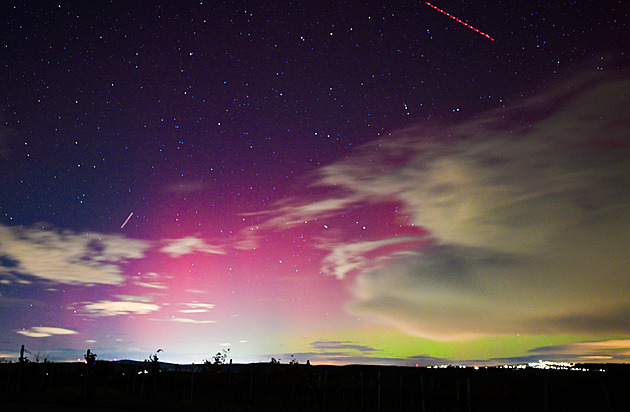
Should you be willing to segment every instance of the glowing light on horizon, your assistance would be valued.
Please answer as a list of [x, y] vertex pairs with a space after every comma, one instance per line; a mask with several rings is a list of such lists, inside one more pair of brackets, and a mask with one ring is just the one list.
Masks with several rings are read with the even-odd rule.
[[467, 27], [484, 36], [492, 41], [494, 41], [494, 39], [487, 34], [475, 28], [467, 23], [452, 15], [439, 8], [432, 4], [428, 2], [425, 2], [425, 4], [433, 8], [451, 18], [462, 24]]

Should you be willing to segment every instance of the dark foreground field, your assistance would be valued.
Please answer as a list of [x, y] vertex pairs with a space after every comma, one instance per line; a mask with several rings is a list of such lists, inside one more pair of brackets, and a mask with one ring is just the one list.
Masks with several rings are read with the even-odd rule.
[[80, 363], [24, 363], [0, 364], [0, 411], [97, 411], [128, 410], [201, 411], [522, 411], [630, 411], [630, 365], [586, 365], [589, 371], [527, 369], [521, 370], [494, 368], [483, 369], [461, 368], [434, 369], [373, 366], [322, 366], [274, 364], [227, 365], [212, 367], [145, 364], [138, 362], [98, 362], [90, 367]]

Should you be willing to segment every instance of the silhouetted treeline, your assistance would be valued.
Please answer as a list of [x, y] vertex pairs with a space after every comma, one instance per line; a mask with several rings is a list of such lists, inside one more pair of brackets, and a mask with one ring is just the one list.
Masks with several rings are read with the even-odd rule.
[[630, 410], [630, 365], [588, 365], [592, 370], [586, 372], [530, 369], [520, 370], [495, 368], [479, 369], [453, 367], [440, 369], [370, 366], [316, 366], [296, 364], [227, 364], [210, 367], [206, 365], [175, 365], [162, 363], [123, 361], [115, 362], [97, 361], [92, 364], [82, 363], [18, 363], [0, 364], [0, 400], [6, 402], [104, 406], [143, 410], [214, 410], [379, 411], [484, 411], [492, 410], [531, 411], [581, 410], [618, 411]]

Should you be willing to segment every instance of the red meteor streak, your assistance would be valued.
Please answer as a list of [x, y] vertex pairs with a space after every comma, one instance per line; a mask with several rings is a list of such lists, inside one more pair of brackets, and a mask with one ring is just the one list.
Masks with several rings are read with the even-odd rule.
[[484, 36], [492, 41], [494, 41], [494, 39], [488, 35], [484, 33], [470, 25], [465, 22], [462, 21], [456, 17], [448, 13], [428, 2], [425, 2], [425, 4], [435, 9], [449, 17], [453, 19], [471, 29]]

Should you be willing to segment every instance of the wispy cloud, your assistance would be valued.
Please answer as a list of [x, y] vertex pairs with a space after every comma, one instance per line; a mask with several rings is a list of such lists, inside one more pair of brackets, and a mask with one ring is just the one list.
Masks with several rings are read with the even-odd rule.
[[55, 327], [46, 327], [38, 326], [36, 327], [32, 327], [29, 329], [16, 331], [16, 333], [26, 336], [34, 338], [38, 338], [49, 337], [55, 335], [71, 335], [79, 333], [73, 330], [63, 328]]
[[[37, 227], [25, 228], [0, 225], [0, 256], [4, 256], [0, 263], [0, 270], [19, 277], [28, 276], [51, 282], [78, 285], [110, 284], [115, 285], [121, 284], [126, 280], [119, 265], [130, 260], [143, 258], [150, 245], [147, 241], [132, 239], [121, 236], [90, 233], [79, 233], [67, 230], [61, 231], [42, 224]], [[18, 281], [28, 281], [26, 278]]]
[[425, 237], [398, 237], [371, 241], [367, 241], [348, 244], [336, 244], [332, 245], [326, 244], [321, 245], [320, 248], [330, 250], [328, 254], [322, 261], [322, 272], [326, 274], [335, 276], [339, 279], [344, 279], [348, 274], [383, 265], [392, 258], [399, 256], [397, 250], [387, 251], [386, 249], [391, 246], [404, 244], [409, 245], [416, 245], [420, 242], [426, 241]]
[[298, 204], [288, 204], [280, 207], [274, 212], [274, 216], [259, 226], [261, 228], [278, 227], [285, 230], [297, 225], [302, 224], [314, 218], [321, 218], [335, 214], [340, 210], [346, 210], [354, 203], [362, 199], [349, 197], [347, 198], [336, 198], [317, 200], [308, 203]]
[[207, 243], [202, 239], [198, 237], [192, 236], [178, 239], [165, 239], [161, 242], [167, 244], [159, 250], [172, 258], [176, 258], [185, 255], [195, 253], [218, 254], [226, 254], [225, 250], [220, 246], [214, 246]]
[[555, 359], [566, 359], [576, 361], [593, 361], [604, 360], [607, 362], [630, 362], [630, 339], [617, 339], [613, 340], [584, 342], [576, 342], [560, 345], [541, 347], [532, 349], [528, 352], [540, 355], [551, 356]]
[[97, 302], [84, 304], [81, 309], [85, 313], [91, 316], [98, 317], [112, 316], [129, 315], [142, 315], [159, 310], [160, 306], [155, 304], [131, 300], [122, 300], [118, 301], [104, 300]]
[[215, 307], [215, 305], [210, 303], [204, 303], [195, 302], [191, 303], [187, 303], [181, 304], [188, 307], [188, 309], [183, 309], [178, 312], [182, 313], [203, 313], [207, 312]]
[[135, 302], [139, 302], [148, 303], [152, 301], [151, 297], [144, 296], [126, 295], [119, 294], [121, 295], [116, 295], [115, 297], [122, 301]]
[[167, 286], [160, 283], [156, 283], [146, 282], [136, 281], [135, 284], [139, 286], [148, 288], [164, 290], [168, 289]]
[[376, 352], [380, 350], [367, 346], [363, 345], [357, 345], [350, 341], [315, 341], [311, 343], [313, 348], [320, 350], [347, 350], [356, 351], [364, 353]]
[[166, 285], [161, 281], [161, 277], [159, 274], [152, 272], [146, 272], [148, 273], [137, 274], [132, 277], [134, 281], [133, 283], [138, 286], [149, 288], [153, 289], [164, 290], [168, 289]]
[[170, 318], [167, 320], [174, 322], [188, 323], [195, 324], [205, 324], [216, 323], [215, 321], [211, 320], [199, 320], [187, 318], [173, 317], [174, 318]]
[[[630, 245], [630, 182], [629, 129], [618, 126], [627, 123], [627, 116], [618, 108], [630, 105], [630, 97], [624, 92], [630, 85], [630, 79], [602, 76], [598, 82], [577, 78], [513, 109], [490, 113], [478, 120], [438, 132], [420, 129], [408, 130], [381, 142], [380, 156], [386, 156], [390, 142], [403, 139], [413, 156], [382, 173], [369, 172], [361, 155], [338, 166], [329, 167], [323, 183], [341, 185], [347, 190], [370, 195], [384, 187], [405, 206], [415, 224], [429, 230], [437, 243], [393, 264], [360, 273], [354, 287], [355, 300], [347, 307], [354, 314], [375, 316], [413, 335], [441, 339], [510, 333], [630, 333], [628, 296], [630, 284], [626, 269], [630, 263], [627, 251]], [[546, 110], [559, 101], [563, 110]]]

